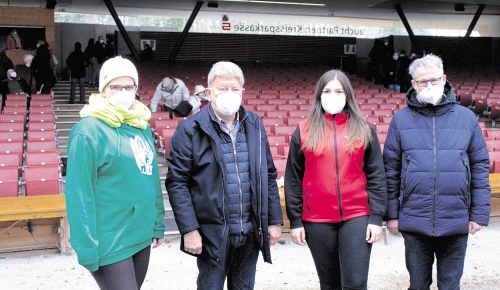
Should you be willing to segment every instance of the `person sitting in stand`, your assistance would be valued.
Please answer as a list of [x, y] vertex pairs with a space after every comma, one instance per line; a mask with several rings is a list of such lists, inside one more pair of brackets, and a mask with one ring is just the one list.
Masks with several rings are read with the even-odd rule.
[[164, 103], [163, 107], [165, 111], [168, 111], [170, 119], [174, 118], [173, 117], [173, 113], [176, 107], [184, 100], [188, 100], [190, 96], [189, 90], [188, 89], [183, 81], [177, 78], [171, 77], [165, 77], [158, 85], [151, 101], [150, 107], [152, 112], [157, 112], [157, 106], [163, 98]]
[[31, 91], [29, 86], [25, 79], [18, 77], [16, 71], [10, 68], [7, 72], [7, 78], [1, 81], [0, 86], [0, 91], [2, 95], [2, 106], [4, 106], [7, 98], [7, 94], [23, 94], [27, 95], [27, 97], [31, 95]]
[[205, 88], [201, 85], [196, 85], [194, 94], [190, 97], [188, 101], [192, 106], [192, 113], [194, 114], [199, 112], [208, 102], [207, 97], [206, 99]]

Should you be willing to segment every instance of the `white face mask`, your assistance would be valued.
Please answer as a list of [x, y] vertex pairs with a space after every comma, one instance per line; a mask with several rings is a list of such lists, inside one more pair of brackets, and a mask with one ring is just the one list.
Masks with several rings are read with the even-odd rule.
[[104, 40], [99, 40], [99, 41], [102, 45], [104, 42]]
[[12, 79], [15, 79], [17, 77], [17, 73], [16, 72], [12, 72], [10, 75], [11, 80]]
[[135, 100], [135, 93], [123, 91], [114, 94], [109, 97], [109, 102], [125, 110], [127, 110], [131, 107]]
[[346, 104], [346, 97], [340, 95], [336, 96], [328, 95], [323, 97], [321, 97], [321, 103], [322, 107], [328, 114], [332, 114], [332, 115], [340, 113], [342, 111]]
[[428, 86], [420, 91], [417, 95], [417, 99], [421, 102], [425, 104], [431, 104], [435, 106], [441, 99], [443, 95], [443, 87], [439, 86]]
[[223, 114], [228, 116], [233, 115], [237, 112], [240, 107], [242, 101], [242, 97], [238, 94], [230, 91], [219, 94], [216, 98], [215, 104], [219, 111]]
[[26, 63], [26, 67], [28, 67], [28, 69], [31, 65], [31, 63]]

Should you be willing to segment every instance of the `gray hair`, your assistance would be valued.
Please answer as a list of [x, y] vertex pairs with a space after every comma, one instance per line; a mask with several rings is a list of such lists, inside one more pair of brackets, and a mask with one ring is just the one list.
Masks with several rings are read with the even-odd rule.
[[416, 75], [415, 74], [416, 69], [422, 67], [426, 68], [431, 67], [437, 67], [442, 73], [443, 71], [443, 63], [441, 58], [437, 56], [432, 54], [427, 55], [412, 62], [412, 63], [409, 67], [409, 72], [413, 79], [415, 79]]
[[34, 56], [30, 54], [26, 54], [23, 56], [23, 60], [27, 60], [32, 61], [34, 57]]
[[222, 61], [215, 63], [209, 73], [207, 83], [208, 81], [208, 87], [211, 87], [214, 80], [217, 76], [228, 78], [234, 78], [234, 77], [238, 78], [241, 86], [243, 87], [244, 83], [244, 78], [243, 73], [240, 67], [237, 65], [231, 62], [225, 61]]

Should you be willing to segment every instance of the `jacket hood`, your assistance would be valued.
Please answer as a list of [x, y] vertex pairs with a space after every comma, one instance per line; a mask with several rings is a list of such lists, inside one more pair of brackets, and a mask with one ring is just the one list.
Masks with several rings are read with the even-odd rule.
[[201, 85], [196, 85], [195, 88], [194, 95], [197, 96], [199, 96], [197, 95], [201, 92], [204, 92], [205, 91], [205, 87]]
[[444, 97], [440, 103], [435, 106], [431, 104], [422, 104], [417, 98], [417, 94], [416, 90], [412, 87], [409, 89], [406, 95], [406, 100], [408, 107], [414, 111], [419, 112], [425, 114], [434, 113], [439, 114], [443, 113], [449, 109], [452, 105], [457, 103], [456, 95], [450, 82], [446, 81], [444, 89]]

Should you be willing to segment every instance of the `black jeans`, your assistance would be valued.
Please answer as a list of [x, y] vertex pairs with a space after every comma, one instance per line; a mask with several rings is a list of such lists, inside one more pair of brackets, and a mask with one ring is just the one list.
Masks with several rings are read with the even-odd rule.
[[259, 245], [254, 233], [237, 235], [230, 235], [226, 241], [225, 250], [220, 258], [224, 259], [219, 262], [207, 257], [198, 257], [197, 262], [199, 273], [197, 280], [197, 285], [198, 289], [222, 290], [224, 287], [224, 282], [227, 275], [227, 289], [232, 290], [254, 289], [256, 266], [259, 254]]
[[70, 97], [70, 104], [72, 104], [75, 102], [75, 98], [76, 84], [78, 81], [80, 92], [79, 90], [80, 102], [82, 104], [86, 103], [85, 102], [85, 95], [84, 78], [71, 78]]
[[468, 238], [468, 234], [463, 234], [444, 237], [432, 237], [410, 232], [401, 232], [403, 236], [405, 244], [405, 252], [406, 264], [410, 277], [410, 290], [424, 290], [429, 289], [432, 282], [432, 271], [435, 255], [437, 262], [437, 283], [438, 289], [447, 290], [456, 290], [460, 289], [460, 280], [462, 276], [467, 245]]
[[303, 222], [306, 235], [306, 240], [314, 261], [320, 282], [320, 287], [322, 290], [331, 289], [363, 289], [367, 289], [368, 274], [372, 244], [366, 242], [366, 233], [368, 222], [368, 216], [364, 216], [346, 221], [337, 223], [317, 223]]
[[99, 267], [97, 271], [91, 273], [101, 290], [136, 290], [140, 289], [144, 281], [148, 269], [151, 247], [149, 246], [126, 259], [109, 265]]

